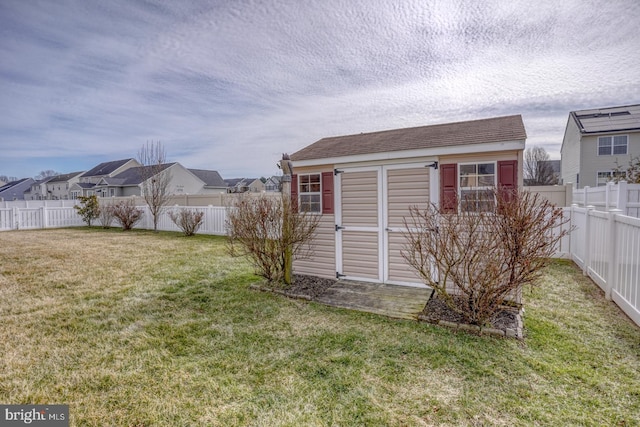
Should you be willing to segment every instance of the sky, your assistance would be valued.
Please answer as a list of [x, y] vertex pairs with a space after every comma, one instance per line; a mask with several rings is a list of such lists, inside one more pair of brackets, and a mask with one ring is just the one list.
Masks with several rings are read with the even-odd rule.
[[521, 114], [527, 131], [527, 146], [542, 145], [553, 159], [560, 159], [560, 147], [570, 110], [640, 103], [640, 2], [636, 0], [580, 1], [335, 0], [195, 1], [153, 0], [0, 0], [0, 175], [32, 177], [47, 169], [63, 173], [87, 170], [101, 162], [135, 157], [146, 142], [161, 142], [170, 161], [177, 161], [186, 167], [218, 170], [224, 178], [278, 175], [276, 164], [283, 152], [292, 153], [324, 137]]

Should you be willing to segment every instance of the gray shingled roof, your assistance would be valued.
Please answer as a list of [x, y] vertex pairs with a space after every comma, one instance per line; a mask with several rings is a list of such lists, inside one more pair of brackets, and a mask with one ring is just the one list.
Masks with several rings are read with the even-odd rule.
[[610, 107], [604, 108], [573, 111], [570, 114], [576, 122], [581, 133], [586, 134], [590, 133], [617, 132], [635, 130], [640, 130], [640, 105], [631, 105], [629, 106]]
[[75, 172], [64, 174], [58, 175], [51, 178], [48, 182], [48, 183], [59, 182], [65, 182], [69, 180], [82, 173], [82, 171], [77, 171], [79, 172]]
[[107, 175], [113, 172], [128, 162], [135, 159], [130, 158], [126, 159], [108, 162], [104, 162], [100, 164], [88, 171], [83, 174], [82, 177], [96, 176], [100, 176]]
[[398, 151], [495, 142], [514, 141], [526, 139], [526, 132], [520, 115], [509, 116], [462, 122], [425, 126], [343, 136], [324, 138], [310, 145], [291, 155], [293, 161], [307, 160]]
[[[106, 177], [105, 180], [109, 185], [122, 186], [132, 186], [141, 184], [144, 170], [156, 166], [143, 166], [137, 167], [130, 168], [112, 177]], [[177, 163], [167, 163], [162, 165], [162, 171]]]
[[209, 187], [222, 187], [226, 189], [227, 185], [218, 172], [213, 170], [191, 169], [187, 169], [192, 173], [200, 179], [205, 182], [205, 185]]

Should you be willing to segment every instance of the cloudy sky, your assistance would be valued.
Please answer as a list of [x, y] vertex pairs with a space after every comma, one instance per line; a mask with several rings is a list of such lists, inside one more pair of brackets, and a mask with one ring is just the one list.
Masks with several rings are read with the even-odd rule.
[[146, 141], [162, 141], [170, 161], [178, 161], [187, 167], [219, 170], [224, 178], [277, 174], [275, 165], [282, 152], [293, 152], [323, 137], [516, 114], [523, 114], [529, 145], [542, 145], [557, 159], [569, 110], [640, 103], [640, 2], [636, 0], [578, 1], [337, 0], [193, 1], [155, 0], [0, 0], [0, 175], [29, 177], [49, 168], [62, 173], [89, 169], [99, 162], [134, 157]]

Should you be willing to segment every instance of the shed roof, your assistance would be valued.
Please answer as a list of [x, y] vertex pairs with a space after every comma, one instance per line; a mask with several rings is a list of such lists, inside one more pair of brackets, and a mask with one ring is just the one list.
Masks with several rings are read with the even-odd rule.
[[425, 126], [333, 137], [324, 138], [306, 147], [291, 155], [291, 160], [296, 161], [398, 151], [484, 143], [523, 140], [527, 138], [521, 115], [513, 115], [501, 117], [461, 122]]
[[640, 105], [631, 105], [627, 106], [609, 107], [605, 108], [581, 110], [571, 112], [570, 114], [576, 122], [581, 133], [583, 134], [609, 132], [615, 132], [636, 130], [640, 130]]

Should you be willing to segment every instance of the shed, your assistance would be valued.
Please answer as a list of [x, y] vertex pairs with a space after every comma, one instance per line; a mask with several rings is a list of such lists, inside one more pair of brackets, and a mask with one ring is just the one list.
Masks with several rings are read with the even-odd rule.
[[[300, 210], [320, 215], [320, 222], [314, 242], [312, 259], [294, 261], [294, 273], [411, 286], [425, 286], [417, 275], [400, 255], [404, 244], [403, 218], [408, 216], [410, 207], [435, 203], [445, 212], [455, 212], [459, 209], [482, 209], [482, 191], [492, 187], [522, 188], [523, 178], [522, 168], [526, 134], [521, 115], [502, 117], [324, 138], [291, 155], [294, 171], [292, 178], [292, 194]], [[475, 194], [479, 203], [473, 203]], [[460, 200], [468, 201], [461, 206]]]

